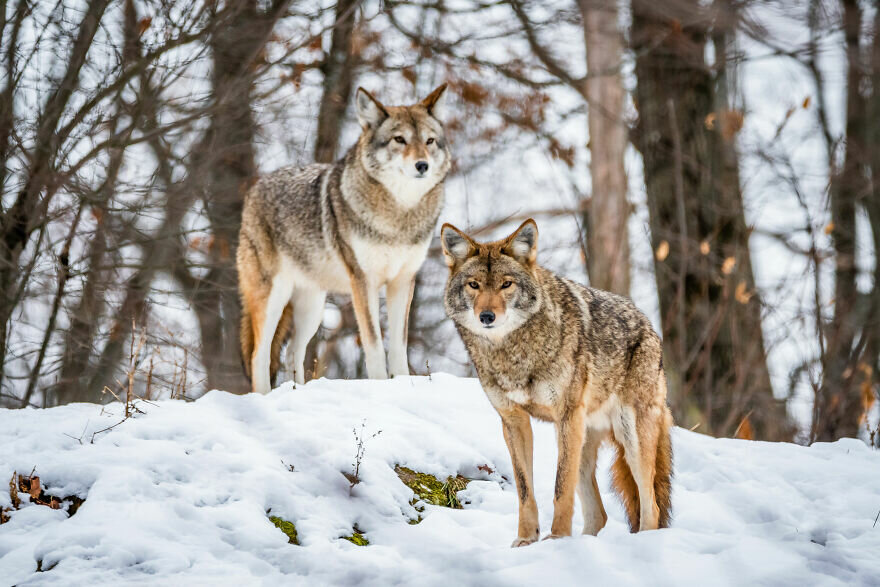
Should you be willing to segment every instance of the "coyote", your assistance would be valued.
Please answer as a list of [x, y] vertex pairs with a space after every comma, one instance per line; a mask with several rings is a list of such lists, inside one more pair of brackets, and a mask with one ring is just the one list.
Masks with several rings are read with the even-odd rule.
[[511, 456], [519, 499], [519, 525], [514, 547], [530, 544], [539, 538], [538, 512], [533, 490], [531, 417], [556, 423], [558, 456], [551, 538], [571, 535], [575, 485], [583, 508], [584, 534], [596, 535], [607, 522], [595, 476], [598, 447], [608, 437], [619, 451], [613, 466], [614, 485], [623, 502], [632, 532], [666, 527], [670, 521], [672, 458], [670, 438], [671, 416], [666, 404], [666, 384], [661, 355], [661, 342], [645, 315], [627, 298], [583, 286], [553, 274], [536, 263], [538, 229], [530, 218], [505, 240], [480, 244], [448, 223], [441, 228], [442, 249], [450, 272], [443, 301], [448, 316], [453, 320], [475, 366], [484, 391], [501, 418], [504, 437]]
[[303, 383], [306, 346], [321, 324], [326, 293], [351, 293], [369, 377], [379, 379], [388, 377], [379, 321], [379, 289], [387, 284], [389, 343], [388, 359], [391, 375], [409, 375], [406, 351], [408, 319], [416, 273], [424, 261], [444, 200], [443, 181], [452, 163], [439, 112], [445, 83], [416, 105], [387, 108], [362, 87], [356, 94], [357, 117], [363, 130], [356, 144], [336, 164], [315, 164], [301, 168], [283, 168], [260, 179], [248, 193], [244, 205], [237, 258], [240, 291], [243, 307], [241, 330], [242, 358], [254, 392], [268, 393], [280, 365], [280, 350], [292, 325], [293, 334], [288, 357], [296, 383]]

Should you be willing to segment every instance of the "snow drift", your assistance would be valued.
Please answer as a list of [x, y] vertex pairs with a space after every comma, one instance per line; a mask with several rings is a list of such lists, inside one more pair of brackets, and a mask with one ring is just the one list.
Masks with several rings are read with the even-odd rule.
[[[0, 585], [183, 584], [333, 584], [512, 585], [593, 583], [602, 585], [745, 584], [867, 585], [880, 583], [880, 522], [880, 456], [855, 439], [809, 447], [711, 438], [679, 429], [674, 430], [675, 471], [672, 528], [631, 535], [608, 481], [608, 453], [600, 460], [599, 483], [610, 520], [598, 537], [583, 536], [509, 549], [516, 532], [516, 492], [498, 418], [475, 380], [437, 374], [382, 382], [321, 380], [296, 388], [287, 383], [266, 396], [236, 396], [214, 390], [195, 402], [167, 401], [139, 405], [144, 412], [91, 439], [94, 433], [122, 420], [122, 405], [75, 404], [46, 410], [0, 410], [0, 504], [10, 519], [0, 526]], [[443, 479], [458, 474], [473, 480], [458, 495], [465, 509], [414, 505], [412, 492], [393, 471], [399, 465]], [[550, 526], [556, 450], [552, 425], [535, 423], [535, 481], [543, 534]], [[25, 493], [17, 511], [4, 487], [15, 471], [28, 475], [34, 467], [49, 495], [85, 498], [75, 515], [29, 502]], [[294, 545], [269, 519], [270, 515], [295, 523], [300, 545]], [[365, 443], [356, 486], [350, 484], [359, 436]], [[371, 543], [360, 547], [342, 539], [357, 527]]]

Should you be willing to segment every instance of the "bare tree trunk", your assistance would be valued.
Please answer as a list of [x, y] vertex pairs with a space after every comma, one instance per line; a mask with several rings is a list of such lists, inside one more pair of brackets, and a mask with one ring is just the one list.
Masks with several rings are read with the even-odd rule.
[[321, 163], [331, 163], [335, 161], [341, 131], [352, 90], [353, 77], [357, 59], [352, 50], [352, 39], [355, 26], [358, 6], [361, 0], [340, 0], [336, 6], [336, 18], [332, 36], [331, 47], [321, 68], [324, 77], [323, 84], [323, 93], [318, 116], [318, 124], [315, 148], [315, 161]]
[[277, 19], [286, 8], [288, 0], [276, 0], [265, 13], [260, 11], [256, 0], [237, 3], [216, 17], [224, 19], [210, 39], [213, 60], [212, 83], [215, 102], [211, 114], [211, 123], [204, 142], [205, 150], [197, 156], [190, 173], [195, 173], [203, 183], [202, 195], [213, 236], [212, 256], [208, 273], [191, 293], [200, 328], [202, 347], [202, 362], [206, 370], [208, 389], [222, 389], [243, 394], [250, 389], [241, 365], [239, 337], [240, 303], [238, 296], [235, 255], [244, 197], [256, 175], [254, 144], [256, 129], [252, 111], [251, 97], [258, 58]]
[[[91, 0], [80, 23], [78, 33], [71, 46], [65, 72], [48, 98], [40, 113], [37, 131], [33, 147], [29, 156], [27, 178], [13, 204], [3, 215], [0, 227], [0, 326], [0, 355], [5, 361], [8, 324], [17, 301], [14, 292], [18, 285], [20, 257], [32, 234], [39, 226], [54, 191], [52, 166], [59, 143], [56, 136], [56, 129], [70, 98], [78, 84], [79, 76], [109, 0]], [[12, 122], [12, 102], [4, 107], [4, 116]], [[16, 48], [11, 46], [7, 60], [11, 65]], [[15, 18], [24, 18], [23, 13]], [[4, 373], [0, 367], [0, 378]], [[14, 83], [10, 77], [8, 84]]]
[[634, 137], [643, 157], [664, 339], [665, 361], [676, 418], [682, 425], [717, 435], [732, 435], [747, 420], [756, 438], [789, 439], [792, 432], [783, 403], [773, 397], [764, 349], [760, 315], [760, 299], [755, 291], [733, 139], [738, 129], [738, 113], [727, 110], [725, 95], [718, 96], [718, 82], [724, 83], [725, 53], [717, 56], [718, 77], [714, 76], [704, 57], [710, 30], [733, 29], [730, 21], [712, 19], [712, 13], [695, 0], [662, 7], [647, 0], [633, 0], [632, 45], [636, 54], [637, 98], [640, 119]]
[[854, 345], [859, 328], [858, 293], [856, 285], [856, 204], [868, 191], [863, 170], [868, 163], [864, 134], [872, 125], [866, 117], [866, 103], [860, 92], [863, 78], [860, 41], [862, 13], [857, 0], [844, 0], [844, 28], [848, 68], [845, 156], [842, 168], [832, 179], [830, 190], [833, 247], [835, 252], [835, 273], [834, 312], [826, 334], [827, 345], [823, 365], [823, 379], [815, 401], [812, 439], [822, 441], [830, 441], [842, 437], [857, 436], [861, 411], [860, 378], [857, 368], [860, 352]]
[[589, 108], [590, 166], [592, 193], [587, 219], [588, 271], [591, 286], [625, 295], [629, 295], [630, 279], [629, 247], [627, 224], [629, 209], [624, 158], [628, 140], [624, 114], [625, 93], [620, 69], [622, 64], [622, 38], [618, 28], [618, 14], [616, 2], [605, 2], [597, 0], [578, 0], [583, 19], [588, 73], [584, 91]]

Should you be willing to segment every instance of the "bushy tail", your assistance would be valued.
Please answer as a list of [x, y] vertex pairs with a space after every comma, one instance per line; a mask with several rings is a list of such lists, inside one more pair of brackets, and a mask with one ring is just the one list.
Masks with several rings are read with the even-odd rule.
[[[659, 528], [665, 528], [669, 526], [671, 515], [671, 482], [673, 469], [670, 430], [672, 423], [671, 415], [667, 409], [660, 423], [661, 429], [659, 433], [657, 449], [655, 460], [654, 492], [659, 511]], [[621, 500], [627, 516], [631, 532], [638, 532], [640, 525], [640, 503], [637, 485], [624, 456], [624, 448], [614, 439], [617, 453], [612, 466], [612, 480], [613, 486]]]
[[614, 438], [613, 442], [617, 451], [612, 466], [612, 484], [622, 503], [628, 520], [631, 532], [637, 532], [640, 524], [640, 504], [637, 485], [624, 456], [624, 447]]
[[242, 309], [240, 325], [240, 333], [241, 359], [243, 370], [249, 382], [251, 381], [251, 364], [254, 348], [254, 337], [251, 317], [246, 307]]
[[[292, 304], [286, 304], [273, 337], [270, 354], [270, 380], [274, 386], [276, 376], [281, 364], [280, 355], [282, 347], [290, 332], [292, 324]], [[247, 310], [243, 308], [241, 319], [240, 341], [241, 345], [241, 357], [243, 369], [249, 381], [251, 380], [251, 363], [255, 347], [254, 333], [252, 319]]]
[[671, 439], [672, 416], [666, 408], [659, 435], [656, 459], [654, 484], [655, 496], [659, 510], [659, 528], [667, 528], [671, 520], [672, 509], [671, 509], [673, 465], [673, 459]]
[[281, 350], [290, 333], [292, 325], [292, 304], [286, 304], [272, 340], [270, 355], [270, 382], [274, 388], [276, 381], [276, 377], [281, 365]]

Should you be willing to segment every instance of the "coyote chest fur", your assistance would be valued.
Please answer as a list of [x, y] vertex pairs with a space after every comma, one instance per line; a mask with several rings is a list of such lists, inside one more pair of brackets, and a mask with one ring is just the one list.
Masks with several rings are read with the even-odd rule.
[[607, 519], [594, 477], [598, 447], [608, 438], [619, 448], [613, 474], [633, 531], [668, 526], [670, 509], [671, 448], [669, 434], [671, 419], [666, 403], [666, 385], [662, 365], [662, 345], [647, 319], [627, 298], [583, 286], [558, 276], [536, 264], [537, 226], [530, 219], [508, 238], [492, 243], [478, 243], [451, 225], [444, 225], [441, 238], [450, 274], [444, 298], [446, 313], [453, 319], [476, 369], [485, 393], [499, 414], [513, 464], [520, 501], [519, 531], [514, 546], [529, 544], [538, 538], [538, 515], [532, 487], [532, 437], [530, 417], [554, 422], [557, 428], [558, 456], [553, 522], [550, 537], [570, 535], [575, 487], [583, 507], [584, 533], [597, 534]]
[[304, 360], [306, 346], [320, 325], [327, 292], [351, 294], [365, 355], [367, 371], [371, 378], [387, 378], [386, 360], [379, 324], [379, 289], [387, 285], [389, 337], [388, 361], [392, 375], [409, 374], [406, 353], [407, 323], [415, 275], [423, 262], [444, 200], [443, 181], [451, 163], [449, 151], [438, 115], [438, 102], [445, 89], [443, 85], [421, 102], [409, 107], [386, 107], [361, 88], [357, 95], [357, 112], [363, 131], [356, 145], [336, 164], [281, 169], [259, 180], [246, 196], [237, 259], [243, 308], [242, 353], [246, 371], [250, 374], [254, 391], [266, 393], [280, 365], [280, 348], [293, 324], [289, 358], [297, 383], [305, 381]]

